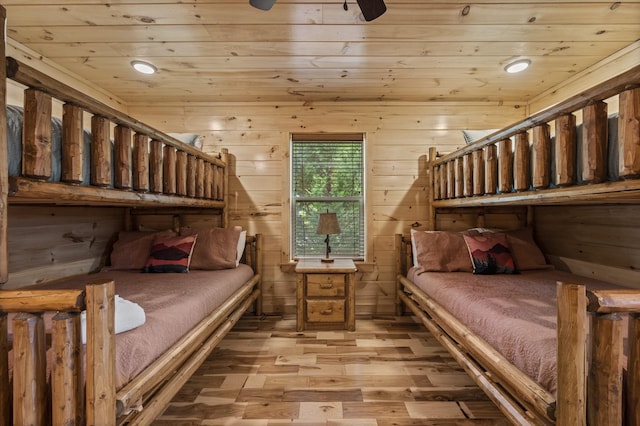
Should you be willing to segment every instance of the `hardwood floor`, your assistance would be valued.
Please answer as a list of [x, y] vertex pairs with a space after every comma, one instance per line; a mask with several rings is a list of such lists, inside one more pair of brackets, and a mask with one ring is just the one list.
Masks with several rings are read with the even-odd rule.
[[242, 319], [177, 395], [163, 414], [154, 422], [153, 426], [224, 425], [255, 426], [304, 425], [352, 426], [467, 425], [508, 425], [508, 421], [428, 332], [411, 317], [390, 317], [371, 319], [357, 319], [356, 332], [340, 331], [295, 332], [295, 318], [268, 317], [261, 319], [249, 316]]

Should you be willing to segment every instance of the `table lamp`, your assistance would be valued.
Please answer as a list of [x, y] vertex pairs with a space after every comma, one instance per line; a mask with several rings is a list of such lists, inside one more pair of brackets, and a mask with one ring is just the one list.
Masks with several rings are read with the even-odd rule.
[[330, 258], [329, 253], [330, 255], [331, 249], [329, 243], [331, 234], [340, 234], [340, 228], [338, 222], [336, 213], [329, 213], [328, 211], [325, 213], [320, 213], [319, 218], [318, 225], [316, 233], [320, 235], [327, 235], [324, 241], [326, 245], [326, 253], [325, 257], [321, 259], [322, 262], [329, 263], [334, 262], [334, 259]]

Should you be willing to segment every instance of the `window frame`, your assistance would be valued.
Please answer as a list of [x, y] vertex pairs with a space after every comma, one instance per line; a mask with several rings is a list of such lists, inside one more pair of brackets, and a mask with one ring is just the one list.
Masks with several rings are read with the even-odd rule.
[[[364, 262], [366, 257], [368, 244], [366, 231], [367, 227], [366, 196], [366, 142], [364, 133], [351, 133], [347, 134], [339, 133], [332, 134], [328, 133], [315, 134], [291, 133], [289, 143], [290, 158], [289, 162], [290, 178], [289, 187], [290, 207], [289, 230], [289, 251], [291, 260], [324, 257], [324, 251], [321, 256], [315, 253], [307, 255], [299, 252], [296, 246], [296, 227], [298, 202], [320, 202], [345, 201], [358, 203], [360, 225], [359, 252], [347, 255], [332, 252], [331, 257], [336, 258], [346, 258]], [[360, 144], [361, 154], [361, 184], [359, 196], [332, 197], [322, 196], [294, 197], [295, 175], [294, 143], [303, 143], [305, 142], [355, 142]]]

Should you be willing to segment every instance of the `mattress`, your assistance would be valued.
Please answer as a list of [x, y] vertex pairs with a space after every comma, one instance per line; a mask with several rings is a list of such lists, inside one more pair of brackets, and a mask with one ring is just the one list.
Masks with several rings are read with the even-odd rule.
[[557, 281], [583, 284], [589, 289], [608, 289], [621, 288], [615, 285], [554, 270], [539, 270], [525, 271], [518, 275], [476, 275], [466, 272], [419, 272], [415, 267], [408, 272], [408, 278], [427, 294], [476, 334], [485, 340], [519, 369], [554, 395], [557, 387], [556, 350], [557, 299], [556, 295]]
[[253, 276], [252, 268], [242, 263], [238, 268], [212, 271], [193, 270], [183, 274], [175, 273], [152, 274], [135, 271], [107, 271], [73, 278], [37, 288], [52, 289], [84, 288], [89, 281], [103, 279], [114, 280], [116, 293], [121, 297], [136, 303], [144, 309], [147, 321], [138, 328], [116, 335], [116, 389], [120, 389], [142, 371], [210, 313], [220, 306]]

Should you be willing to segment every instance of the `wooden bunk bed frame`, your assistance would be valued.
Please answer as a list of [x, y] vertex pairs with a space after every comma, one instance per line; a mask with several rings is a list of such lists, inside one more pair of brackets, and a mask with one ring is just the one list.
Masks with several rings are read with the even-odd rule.
[[[0, 283], [8, 281], [7, 209], [9, 204], [39, 204], [110, 206], [124, 207], [125, 227], [130, 229], [136, 214], [160, 214], [173, 216], [174, 228], [179, 228], [181, 214], [215, 214], [222, 226], [228, 226], [228, 154], [225, 150], [216, 158], [193, 148], [11, 58], [6, 58], [3, 43], [0, 47], [0, 206]], [[237, 321], [252, 306], [255, 314], [261, 315], [262, 241], [260, 235], [248, 236], [243, 261], [253, 267], [254, 276], [218, 309], [214, 311], [129, 383], [115, 392], [114, 281], [88, 282], [85, 290], [0, 290], [0, 421], [1, 425], [22, 424], [79, 424], [102, 425], [151, 423]], [[25, 86], [22, 176], [8, 177], [6, 101], [7, 77]], [[63, 103], [62, 177], [60, 182], [51, 182], [51, 149], [50, 145], [52, 98]], [[53, 320], [51, 343], [55, 361], [47, 381], [46, 347], [43, 315], [44, 311], [58, 311]], [[91, 113], [91, 165], [82, 165], [82, 116]], [[84, 351], [80, 342], [80, 311], [87, 309], [87, 343]], [[90, 167], [91, 185], [80, 186], [83, 167]], [[8, 335], [8, 313], [16, 313], [11, 344]], [[8, 355], [11, 347], [16, 354], [10, 376]], [[5, 29], [6, 11], [0, 6], [0, 18]], [[113, 124], [113, 156], [111, 160], [111, 128]]]
[[[465, 212], [478, 216], [477, 226], [484, 226], [484, 211], [492, 209], [519, 209], [530, 226], [533, 222], [533, 206], [552, 204], [640, 204], [640, 65], [552, 107], [438, 159], [435, 149], [430, 149], [428, 169], [431, 190], [430, 229], [437, 229], [438, 213]], [[405, 274], [412, 263], [411, 245], [405, 236], [397, 234], [395, 243], [397, 254], [397, 301], [399, 314], [406, 307], [418, 317], [508, 418], [513, 424], [540, 425], [640, 425], [640, 290], [588, 292], [580, 283], [558, 283], [557, 369], [558, 381], [556, 397], [519, 370], [497, 351], [466, 327], [408, 279]], [[606, 181], [607, 110], [604, 101], [617, 95], [619, 116], [618, 142], [620, 181]], [[582, 148], [582, 184], [576, 184], [575, 113], [581, 109], [585, 139]], [[622, 314], [629, 316], [627, 365], [622, 364]], [[555, 156], [550, 155], [551, 138], [549, 123], [555, 122]], [[551, 159], [555, 160], [555, 175], [551, 176]]]

